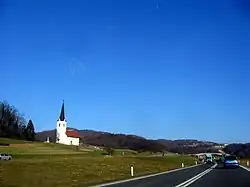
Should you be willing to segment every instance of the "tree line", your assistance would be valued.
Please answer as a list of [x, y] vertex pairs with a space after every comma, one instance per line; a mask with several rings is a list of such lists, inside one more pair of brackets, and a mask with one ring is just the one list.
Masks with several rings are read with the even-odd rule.
[[138, 137], [131, 135], [118, 134], [106, 133], [100, 133], [99, 135], [95, 136], [82, 136], [83, 140], [84, 143], [97, 146], [101, 146], [111, 148], [118, 148], [116, 149], [122, 148], [131, 149], [140, 152], [148, 151], [153, 152], [161, 152], [166, 150], [166, 147], [163, 145], [154, 140], [149, 140], [144, 138]]
[[0, 101], [0, 137], [13, 138], [22, 139], [30, 141], [34, 141], [35, 139], [35, 129], [33, 123], [31, 119], [27, 122], [22, 114], [12, 105], [5, 101]]
[[237, 156], [241, 158], [249, 158], [250, 156], [250, 143], [244, 143], [246, 144], [240, 143], [237, 144], [233, 143], [235, 144], [230, 144], [226, 146], [223, 150], [225, 152], [229, 154], [232, 154]]

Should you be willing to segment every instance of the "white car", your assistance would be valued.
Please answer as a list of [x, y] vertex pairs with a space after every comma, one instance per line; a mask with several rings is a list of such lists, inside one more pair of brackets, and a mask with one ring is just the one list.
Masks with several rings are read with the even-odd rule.
[[0, 160], [12, 160], [12, 157], [10, 155], [3, 153], [1, 153], [0, 156]]

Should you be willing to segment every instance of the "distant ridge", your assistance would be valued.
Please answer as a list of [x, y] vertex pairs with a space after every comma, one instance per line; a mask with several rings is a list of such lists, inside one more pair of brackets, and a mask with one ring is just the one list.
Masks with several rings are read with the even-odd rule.
[[[190, 154], [209, 151], [214, 152], [219, 150], [220, 144], [214, 142], [206, 141], [202, 141], [190, 139], [182, 139], [176, 140], [158, 139], [154, 140], [135, 135], [117, 134], [107, 132], [91, 130], [78, 130], [83, 143], [89, 145], [109, 147], [116, 148], [126, 148], [139, 151], [153, 151], [151, 152], [167, 151], [177, 153], [181, 153]], [[36, 133], [36, 140], [42, 141], [46, 141], [47, 137], [50, 137], [51, 142], [55, 142], [56, 134], [55, 128], [52, 130], [48, 130]]]

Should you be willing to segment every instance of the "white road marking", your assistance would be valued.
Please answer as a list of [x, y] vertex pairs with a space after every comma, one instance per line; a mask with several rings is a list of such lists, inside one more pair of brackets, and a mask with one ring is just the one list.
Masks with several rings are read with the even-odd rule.
[[211, 170], [217, 166], [217, 164], [214, 165], [208, 169], [191, 178], [176, 186], [174, 187], [186, 187], [193, 183], [194, 182], [210, 172], [211, 171], [213, 171]]
[[111, 185], [118, 184], [122, 183], [127, 182], [138, 180], [146, 178], [154, 177], [160, 175], [166, 174], [178, 171], [186, 169], [188, 169], [202, 165], [204, 164], [199, 164], [197, 165], [190, 166], [188, 167], [180, 168], [176, 169], [163, 172], [154, 174], [152, 174], [144, 176], [132, 178], [118, 181], [108, 183], [104, 184], [101, 184], [93, 186], [91, 187], [103, 187]]
[[195, 178], [182, 186], [183, 187], [187, 187], [188, 186], [202, 177], [211, 171], [213, 170], [211, 169], [210, 169], [201, 175]]
[[181, 187], [194, 180], [197, 178], [200, 178], [198, 177], [202, 176], [207, 173], [210, 172], [211, 168], [210, 168], [206, 170], [191, 178], [176, 186], [174, 187]]
[[244, 166], [240, 165], [240, 167], [250, 172], [250, 168], [248, 168]]

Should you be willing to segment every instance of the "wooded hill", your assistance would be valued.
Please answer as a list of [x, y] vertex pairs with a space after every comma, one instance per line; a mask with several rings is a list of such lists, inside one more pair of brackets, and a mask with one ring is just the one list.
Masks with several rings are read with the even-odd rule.
[[[81, 137], [81, 141], [86, 144], [98, 146], [110, 147], [115, 148], [126, 148], [139, 151], [148, 151], [157, 152], [166, 151], [178, 153], [183, 153], [187, 154], [203, 152], [213, 152], [219, 150], [213, 147], [220, 144], [212, 142], [207, 142], [195, 140], [167, 140], [163, 139], [153, 140], [134, 135], [116, 134], [105, 132], [89, 130], [78, 130]], [[50, 141], [55, 142], [56, 132], [55, 130], [49, 130], [47, 131], [40, 132], [36, 134], [36, 139], [41, 141], [45, 141], [47, 137], [50, 137]]]

